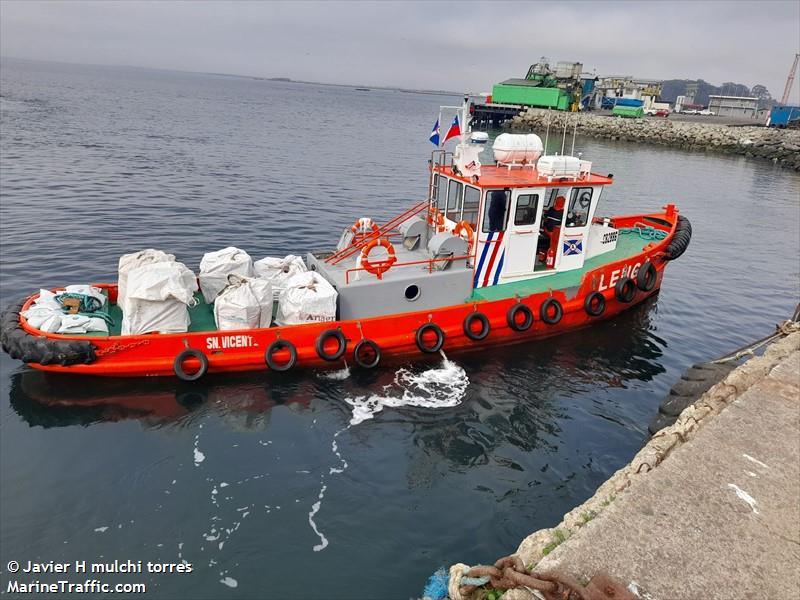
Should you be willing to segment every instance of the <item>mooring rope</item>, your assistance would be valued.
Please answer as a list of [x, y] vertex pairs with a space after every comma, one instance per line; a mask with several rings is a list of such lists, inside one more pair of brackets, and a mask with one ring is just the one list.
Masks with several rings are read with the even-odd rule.
[[64, 292], [57, 295], [55, 298], [64, 311], [68, 311], [68, 307], [64, 306], [64, 300], [71, 299], [80, 301], [77, 314], [83, 316], [99, 318], [103, 320], [110, 326], [114, 326], [115, 322], [113, 318], [106, 312], [100, 310], [103, 305], [99, 299], [93, 296], [78, 293]]
[[786, 336], [796, 332], [800, 332], [800, 303], [792, 318], [776, 325], [776, 331], [771, 334], [718, 359], [710, 362], [713, 364], [722, 364], [728, 362], [735, 361], [745, 356], [750, 356], [754, 355], [754, 351], [776, 339]]
[[664, 231], [637, 221], [633, 227], [621, 229], [619, 233], [626, 234], [637, 233], [639, 237], [645, 240], [653, 240], [657, 241], [665, 239], [669, 233]]

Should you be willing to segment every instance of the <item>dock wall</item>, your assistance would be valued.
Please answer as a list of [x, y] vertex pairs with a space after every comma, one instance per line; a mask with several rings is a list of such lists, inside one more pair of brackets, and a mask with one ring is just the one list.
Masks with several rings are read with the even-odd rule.
[[[800, 478], [797, 440], [800, 436], [800, 332], [795, 332], [769, 346], [761, 357], [754, 357], [735, 369], [682, 412], [676, 423], [656, 433], [625, 467], [613, 474], [590, 499], [567, 513], [556, 527], [536, 531], [522, 541], [515, 553], [534, 572], [558, 571], [586, 581], [598, 572], [610, 573], [637, 597], [658, 600], [681, 597], [688, 600], [750, 598], [753, 590], [771, 590], [760, 597], [779, 597], [800, 584], [800, 569], [792, 568], [800, 523]], [[534, 600], [537, 596], [520, 587], [506, 591], [503, 600]], [[469, 567], [458, 564], [449, 572], [464, 573]], [[456, 588], [451, 587], [451, 600], [463, 600]], [[743, 490], [753, 493], [757, 502]]]

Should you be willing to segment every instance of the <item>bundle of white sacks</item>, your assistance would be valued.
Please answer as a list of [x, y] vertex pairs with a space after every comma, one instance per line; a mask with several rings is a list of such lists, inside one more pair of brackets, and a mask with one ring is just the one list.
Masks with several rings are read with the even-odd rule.
[[282, 259], [269, 257], [255, 262], [245, 251], [232, 246], [203, 255], [198, 278], [183, 264], [175, 261], [174, 255], [151, 249], [123, 256], [119, 262], [119, 292], [118, 303], [123, 313], [122, 334], [163, 333], [187, 332], [190, 322], [188, 307], [195, 305], [194, 292], [200, 290], [206, 303], [214, 305], [215, 324], [220, 331], [269, 327], [272, 323], [274, 301], [278, 303], [276, 322], [282, 326], [317, 321], [331, 321], [335, 319], [337, 291], [316, 272], [309, 272], [300, 257], [290, 255]]
[[[28, 325], [44, 332], [66, 334], [81, 334], [92, 332], [108, 333], [108, 328], [104, 319], [83, 314], [65, 314], [60, 303], [57, 298], [60, 294], [42, 288], [37, 299], [22, 315], [26, 318]], [[91, 296], [99, 301], [101, 309], [105, 308], [107, 299], [100, 289], [87, 285], [72, 285], [66, 287], [63, 293]]]

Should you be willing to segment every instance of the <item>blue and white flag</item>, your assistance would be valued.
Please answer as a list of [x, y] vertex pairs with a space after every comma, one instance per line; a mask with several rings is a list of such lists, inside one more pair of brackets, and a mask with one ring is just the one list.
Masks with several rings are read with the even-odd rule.
[[582, 239], [565, 239], [563, 243], [563, 255], [568, 256], [582, 253]]
[[440, 131], [438, 118], [434, 125], [429, 139], [434, 145], [439, 146], [440, 138]]

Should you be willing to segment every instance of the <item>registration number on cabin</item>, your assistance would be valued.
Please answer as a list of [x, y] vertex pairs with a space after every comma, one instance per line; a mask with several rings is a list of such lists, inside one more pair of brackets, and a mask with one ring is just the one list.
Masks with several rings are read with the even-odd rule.
[[206, 339], [207, 350], [218, 350], [236, 348], [250, 348], [258, 345], [252, 336], [246, 335], [226, 335], [222, 336], [207, 337]]
[[605, 244], [617, 241], [618, 236], [618, 232], [616, 231], [615, 231], [603, 234], [602, 240], [602, 244]]

